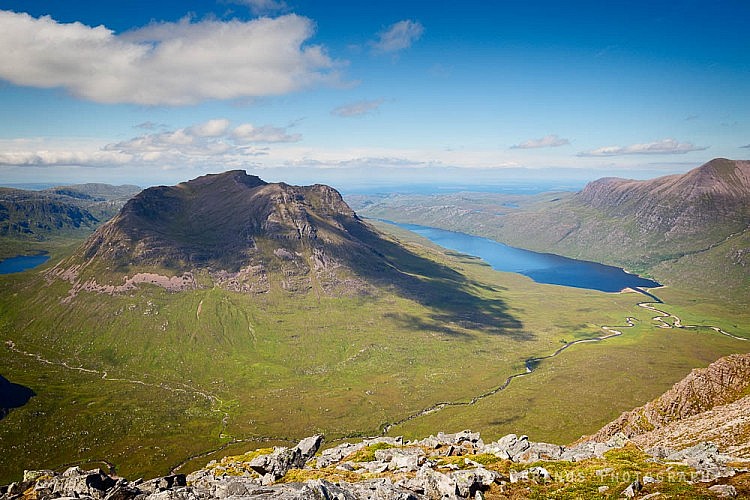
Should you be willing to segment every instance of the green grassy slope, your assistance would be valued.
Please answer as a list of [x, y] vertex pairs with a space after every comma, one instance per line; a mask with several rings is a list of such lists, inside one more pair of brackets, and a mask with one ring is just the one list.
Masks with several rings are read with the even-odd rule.
[[[464, 402], [499, 385], [508, 375], [523, 371], [525, 358], [553, 353], [563, 342], [601, 335], [600, 325], [622, 325], [626, 315], [639, 318], [638, 326], [616, 340], [575, 346], [556, 358], [542, 362], [533, 375], [515, 380], [508, 389], [473, 405], [448, 408], [392, 428], [391, 434], [414, 434], [471, 427], [493, 437], [515, 431], [559, 442], [593, 431], [617, 413], [653, 398], [695, 366], [705, 365], [724, 354], [748, 349], [745, 344], [707, 332], [685, 333], [655, 328], [647, 311], [634, 305], [641, 297], [634, 294], [611, 294], [536, 284], [521, 276], [495, 272], [476, 260], [442, 253], [426, 242], [410, 236], [405, 245], [413, 261], [401, 265], [426, 285], [407, 295], [397, 286], [376, 288], [369, 294], [350, 297], [330, 297], [313, 292], [291, 293], [277, 287], [262, 295], [237, 293], [213, 287], [174, 294], [150, 285], [117, 296], [81, 292], [70, 303], [62, 303], [70, 284], [59, 280], [48, 282], [39, 271], [0, 278], [0, 340], [14, 342], [0, 351], [3, 377], [30, 388], [38, 395], [0, 421], [0, 483], [14, 479], [27, 467], [60, 467], [70, 463], [112, 462], [126, 477], [160, 474], [191, 457], [229, 445], [232, 450], [255, 448], [262, 440], [291, 440], [323, 431], [330, 440], [350, 435], [377, 435], [385, 424], [399, 421], [441, 401]], [[750, 320], [743, 316], [735, 326], [748, 332]], [[452, 269], [435, 276], [434, 269]], [[393, 230], [404, 240], [408, 234]], [[701, 335], [698, 345], [691, 335]]]

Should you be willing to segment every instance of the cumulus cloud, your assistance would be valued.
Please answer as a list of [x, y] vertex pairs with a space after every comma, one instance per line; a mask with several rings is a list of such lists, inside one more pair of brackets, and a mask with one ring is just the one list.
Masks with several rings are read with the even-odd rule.
[[286, 2], [277, 0], [232, 0], [233, 3], [244, 5], [248, 7], [254, 15], [263, 15], [287, 10], [288, 7]]
[[378, 34], [376, 39], [370, 44], [374, 52], [379, 53], [391, 53], [400, 51], [410, 47], [416, 41], [421, 37], [424, 32], [424, 28], [422, 24], [418, 22], [410, 20], [404, 20], [397, 22]]
[[532, 139], [516, 145], [511, 146], [511, 149], [531, 149], [555, 147], [565, 146], [570, 144], [569, 139], [562, 138], [555, 134], [553, 134], [537, 139]]
[[383, 103], [383, 99], [378, 99], [376, 100], [363, 100], [352, 103], [335, 108], [330, 112], [334, 115], [342, 117], [350, 117], [361, 116], [372, 112], [378, 109]]
[[700, 151], [708, 149], [708, 146], [704, 147], [696, 146], [689, 142], [680, 142], [672, 138], [668, 138], [653, 142], [638, 144], [634, 144], [627, 146], [607, 146], [584, 152], [579, 153], [578, 156], [585, 157], [602, 157], [628, 155], [660, 155], [683, 154], [695, 151]]
[[321, 46], [304, 44], [313, 35], [314, 25], [310, 19], [292, 14], [273, 19], [261, 18], [249, 21], [226, 21], [212, 20], [157, 23], [120, 35], [103, 26], [92, 27], [79, 23], [60, 23], [48, 16], [36, 18], [24, 13], [0, 11], [0, 78], [17, 85], [44, 88], [64, 88], [77, 97], [103, 103], [131, 103], [143, 105], [187, 105], [211, 99], [233, 99], [285, 94], [318, 84], [338, 82], [337, 63], [329, 57]]
[[23, 166], [37, 166], [41, 167], [52, 166], [119, 166], [129, 164], [133, 159], [132, 155], [119, 151], [95, 151], [91, 152], [79, 151], [65, 151], [41, 150], [39, 151], [18, 151], [0, 152], [0, 165]]
[[257, 145], [269, 143], [296, 142], [302, 139], [301, 134], [289, 134], [285, 128], [268, 125], [256, 126], [246, 123], [232, 128], [227, 119], [214, 119], [200, 124], [165, 132], [144, 134], [125, 141], [108, 144], [94, 151], [39, 150], [35, 151], [12, 151], [0, 152], [0, 165], [13, 166], [35, 166], [40, 167], [59, 166], [106, 167], [129, 165], [158, 165], [164, 167], [172, 165], [195, 165], [213, 162], [229, 165], [242, 165], [248, 158], [267, 154], [267, 150]]
[[224, 135], [230, 124], [229, 120], [225, 119], [213, 119], [204, 123], [194, 126], [189, 129], [191, 135], [199, 137], [218, 137]]

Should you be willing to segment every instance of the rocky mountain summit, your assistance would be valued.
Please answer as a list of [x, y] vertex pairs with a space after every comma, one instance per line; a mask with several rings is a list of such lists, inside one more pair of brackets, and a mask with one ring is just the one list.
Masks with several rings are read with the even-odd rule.
[[406, 442], [401, 438], [384, 437], [343, 444], [318, 452], [324, 438], [319, 435], [308, 437], [292, 448], [277, 447], [271, 450], [260, 450], [211, 462], [204, 468], [189, 474], [175, 474], [146, 481], [130, 481], [95, 470], [86, 471], [74, 466], [60, 474], [49, 470], [25, 472], [23, 481], [0, 488], [0, 499], [54, 498], [167, 500], [172, 499], [372, 499], [389, 500], [514, 498], [547, 497], [553, 494], [581, 497], [678, 498], [732, 497], [750, 492], [747, 469], [709, 444], [703, 444], [681, 452], [655, 457], [643, 453], [620, 434], [605, 443], [586, 443], [572, 447], [530, 442], [526, 436], [508, 435], [495, 442], [485, 444], [478, 433], [464, 431], [456, 434], [439, 434], [421, 440]]
[[[368, 279], [387, 279], [394, 269], [384, 256], [392, 245], [353, 212], [335, 189], [325, 185], [293, 186], [282, 183], [268, 183], [243, 171], [237, 170], [218, 174], [210, 174], [173, 186], [160, 186], [146, 189], [128, 201], [119, 213], [96, 231], [72, 257], [60, 263], [51, 274], [69, 281], [80, 289], [115, 293], [130, 280], [153, 283], [174, 290], [199, 287], [196, 275], [203, 274], [214, 284], [230, 290], [252, 293], [265, 293], [275, 288], [296, 292], [314, 289], [326, 293], [358, 291], [365, 288]], [[160, 275], [165, 278], [143, 280], [139, 277], [143, 272]]]

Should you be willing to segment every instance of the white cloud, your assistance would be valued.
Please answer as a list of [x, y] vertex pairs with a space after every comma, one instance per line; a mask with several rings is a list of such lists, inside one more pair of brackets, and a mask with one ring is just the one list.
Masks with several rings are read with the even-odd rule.
[[66, 151], [41, 150], [33, 152], [21, 151], [0, 152], [0, 165], [25, 166], [121, 166], [130, 163], [133, 159], [132, 155], [119, 151], [95, 151], [91, 152], [81, 151]]
[[249, 7], [252, 13], [256, 15], [263, 15], [286, 10], [288, 7], [286, 2], [277, 0], [232, 0], [232, 3], [240, 4]]
[[309, 19], [295, 15], [287, 15], [273, 19], [263, 18], [247, 21], [232, 20], [228, 21], [208, 20], [193, 23], [188, 19], [172, 23], [158, 23], [124, 34], [116, 34], [105, 26], [90, 27], [80, 23], [59, 23], [48, 16], [36, 18], [24, 13], [0, 11], [0, 78], [17, 85], [45, 88], [63, 87], [77, 97], [103, 103], [132, 103], [144, 105], [187, 105], [210, 99], [233, 99], [285, 94], [317, 84], [338, 82], [337, 65], [320, 46], [304, 44], [313, 34], [315, 24]]
[[136, 125], [132, 128], [136, 128], [146, 130], [155, 130], [158, 128], [164, 128], [167, 126], [163, 124], [159, 124], [151, 121], [147, 121]]
[[565, 146], [570, 144], [569, 139], [561, 138], [555, 134], [548, 135], [539, 139], [532, 139], [516, 145], [511, 146], [511, 149], [531, 149], [555, 147]]
[[370, 44], [374, 52], [379, 53], [387, 53], [396, 52], [408, 48], [417, 40], [421, 37], [424, 32], [424, 28], [422, 24], [418, 22], [409, 20], [403, 20], [395, 23], [377, 35], [377, 39]]
[[201, 124], [189, 128], [191, 135], [201, 137], [216, 137], [224, 135], [230, 124], [229, 120], [225, 119], [213, 119]]
[[578, 156], [587, 157], [602, 157], [628, 155], [660, 155], [683, 154], [695, 151], [700, 151], [708, 149], [708, 146], [704, 147], [696, 146], [689, 142], [680, 142], [674, 139], [669, 138], [649, 143], [635, 144], [627, 146], [608, 146], [599, 148], [589, 151], [579, 153]]
[[[303, 137], [299, 134], [289, 134], [285, 128], [266, 125], [257, 127], [246, 123], [231, 129], [229, 119], [215, 119], [188, 127], [166, 132], [145, 134], [128, 140], [109, 144], [93, 149], [70, 150], [62, 149], [12, 150], [25, 145], [25, 141], [16, 141], [5, 147], [6, 152], [0, 152], [0, 165], [11, 166], [35, 166], [39, 167], [62, 166], [107, 167], [129, 165], [157, 165], [161, 167], [204, 165], [215, 163], [242, 166], [252, 158], [267, 154], [267, 150], [255, 145], [266, 143], [297, 142]], [[35, 144], [29, 140], [28, 145]]]
[[383, 103], [383, 99], [378, 99], [376, 100], [363, 100], [352, 103], [335, 108], [330, 112], [334, 115], [342, 117], [350, 117], [361, 116], [372, 112], [378, 109]]

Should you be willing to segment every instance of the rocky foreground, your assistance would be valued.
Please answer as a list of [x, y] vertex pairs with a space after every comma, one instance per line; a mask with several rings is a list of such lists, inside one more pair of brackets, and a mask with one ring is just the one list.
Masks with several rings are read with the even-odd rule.
[[46, 470], [25, 472], [23, 481], [0, 488], [0, 499], [70, 498], [115, 500], [228, 499], [377, 499], [381, 500], [485, 498], [656, 498], [747, 497], [750, 493], [749, 463], [722, 454], [709, 442], [679, 451], [660, 448], [643, 452], [620, 433], [604, 443], [585, 442], [572, 447], [529, 441], [526, 436], [508, 435], [495, 442], [484, 443], [479, 434], [465, 431], [454, 434], [440, 434], [416, 441], [406, 442], [400, 438], [384, 437], [342, 444], [320, 451], [324, 436], [317, 435], [303, 439], [296, 447], [259, 450], [209, 463], [206, 467], [188, 475], [178, 474], [145, 481], [131, 481], [96, 470], [85, 471], [73, 466], [62, 473]]

